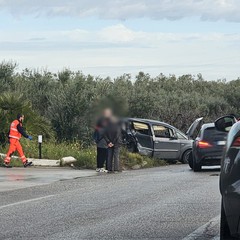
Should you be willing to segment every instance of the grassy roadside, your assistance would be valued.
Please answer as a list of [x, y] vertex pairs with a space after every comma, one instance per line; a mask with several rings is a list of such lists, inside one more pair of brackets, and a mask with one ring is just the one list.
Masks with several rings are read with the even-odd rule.
[[151, 158], [146, 156], [143, 156], [137, 153], [133, 153], [129, 152], [124, 148], [123, 149], [122, 147], [120, 156], [121, 164], [125, 169], [129, 169], [148, 168], [161, 166], [168, 165], [168, 164], [166, 161], [158, 159]]
[[[71, 156], [77, 159], [75, 166], [82, 168], [91, 169], [96, 169], [96, 147], [94, 146], [87, 148], [83, 148], [79, 142], [71, 143], [72, 144], [67, 143], [63, 143], [59, 144], [53, 142], [43, 143], [42, 150], [42, 159], [61, 159], [62, 157]], [[125, 169], [134, 169], [155, 167], [160, 166], [167, 165], [166, 161], [150, 158], [146, 156], [142, 156], [136, 153], [132, 153], [128, 152], [125, 148], [122, 148], [120, 155], [121, 166]], [[38, 144], [35, 140], [31, 142], [24, 139], [21, 141], [26, 156], [30, 158], [38, 158]], [[22, 166], [22, 162], [18, 159], [12, 159], [12, 165], [17, 167]], [[6, 153], [8, 149], [8, 145], [4, 148], [0, 148], [0, 153]], [[0, 156], [0, 165], [3, 160]]]

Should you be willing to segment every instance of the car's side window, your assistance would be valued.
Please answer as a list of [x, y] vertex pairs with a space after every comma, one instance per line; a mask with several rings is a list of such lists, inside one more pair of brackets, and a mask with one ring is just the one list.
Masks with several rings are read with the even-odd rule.
[[174, 134], [173, 130], [167, 127], [160, 125], [153, 125], [154, 134], [156, 137], [163, 138], [169, 138], [174, 136]]
[[180, 132], [176, 131], [176, 135], [178, 139], [186, 139]]
[[135, 132], [145, 135], [151, 135], [151, 132], [148, 124], [143, 123], [139, 122], [132, 122], [132, 127]]

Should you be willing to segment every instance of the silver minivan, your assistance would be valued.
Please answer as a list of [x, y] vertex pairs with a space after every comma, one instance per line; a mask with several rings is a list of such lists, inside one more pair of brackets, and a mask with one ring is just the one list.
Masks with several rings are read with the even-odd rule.
[[178, 160], [183, 163], [187, 163], [189, 154], [192, 150], [193, 140], [189, 139], [185, 134], [176, 128], [166, 123], [154, 120], [133, 118], [128, 118], [124, 121], [126, 125], [125, 128], [126, 133], [127, 145], [128, 149], [133, 152], [138, 152], [143, 155], [146, 155], [152, 157], [169, 160]]

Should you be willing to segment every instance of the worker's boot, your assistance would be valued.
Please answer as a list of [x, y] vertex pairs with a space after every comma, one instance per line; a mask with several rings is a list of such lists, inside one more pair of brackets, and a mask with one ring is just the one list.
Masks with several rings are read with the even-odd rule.
[[4, 162], [3, 165], [3, 167], [7, 168], [11, 168], [13, 167], [9, 164], [11, 163], [8, 163]]
[[26, 168], [32, 165], [32, 162], [29, 162], [27, 160], [24, 164], [24, 168]]

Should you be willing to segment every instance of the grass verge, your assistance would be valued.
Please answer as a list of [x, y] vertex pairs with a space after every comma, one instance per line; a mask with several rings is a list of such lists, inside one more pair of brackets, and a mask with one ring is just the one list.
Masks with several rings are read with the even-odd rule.
[[[87, 148], [83, 148], [79, 142], [71, 143], [62, 143], [58, 144], [53, 142], [49, 142], [47, 143], [43, 143], [42, 148], [42, 158], [45, 159], [56, 159], [54, 160], [60, 159], [64, 157], [71, 156], [77, 159], [77, 161], [74, 165], [81, 168], [92, 169], [96, 169], [96, 147], [94, 146]], [[120, 157], [121, 165], [123, 169], [134, 169], [155, 167], [160, 166], [167, 165], [166, 161], [156, 159], [145, 156], [140, 155], [136, 153], [132, 153], [128, 152], [125, 148], [121, 148]], [[38, 158], [38, 143], [35, 141], [28, 141], [24, 139], [21, 142], [26, 156], [30, 158]], [[17, 167], [22, 166], [21, 160], [17, 159], [12, 159], [11, 165]], [[7, 145], [6, 147], [0, 150], [1, 153], [6, 153], [8, 149]], [[3, 160], [0, 156], [0, 164]]]

